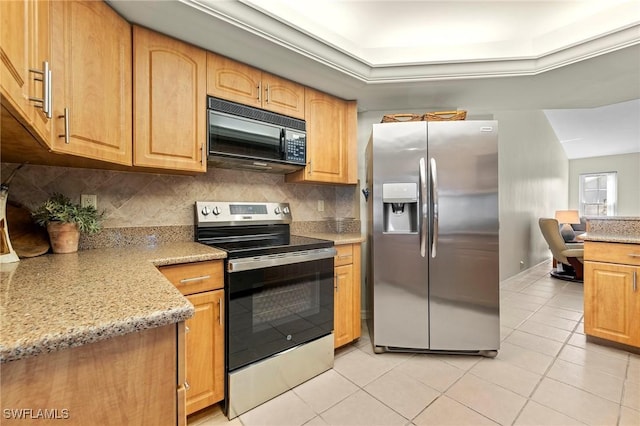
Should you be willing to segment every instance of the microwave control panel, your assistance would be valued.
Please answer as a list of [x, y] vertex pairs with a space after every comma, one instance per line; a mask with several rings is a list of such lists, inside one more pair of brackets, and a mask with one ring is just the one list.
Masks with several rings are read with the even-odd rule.
[[287, 129], [285, 131], [285, 161], [306, 165], [306, 133]]

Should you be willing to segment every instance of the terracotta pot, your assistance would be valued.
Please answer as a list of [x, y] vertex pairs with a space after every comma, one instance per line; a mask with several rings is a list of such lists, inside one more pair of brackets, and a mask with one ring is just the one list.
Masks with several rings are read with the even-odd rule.
[[49, 234], [52, 250], [55, 253], [72, 253], [77, 252], [80, 233], [77, 224], [73, 223], [49, 222], [47, 225], [47, 230]]

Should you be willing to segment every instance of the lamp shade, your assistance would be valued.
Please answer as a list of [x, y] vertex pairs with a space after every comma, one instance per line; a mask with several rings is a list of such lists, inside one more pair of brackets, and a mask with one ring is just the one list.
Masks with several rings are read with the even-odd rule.
[[555, 219], [561, 224], [580, 224], [580, 219], [578, 210], [559, 210], [555, 212]]

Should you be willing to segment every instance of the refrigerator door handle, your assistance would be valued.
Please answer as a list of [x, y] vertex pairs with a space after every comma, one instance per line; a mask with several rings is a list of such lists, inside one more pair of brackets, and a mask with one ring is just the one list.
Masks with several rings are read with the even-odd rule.
[[419, 184], [420, 188], [421, 218], [420, 241], [420, 252], [422, 257], [426, 257], [427, 237], [428, 226], [427, 225], [428, 208], [427, 201], [427, 191], [426, 168], [426, 163], [424, 158], [420, 158], [419, 165]]
[[434, 158], [430, 158], [430, 170], [432, 186], [433, 213], [432, 216], [432, 236], [431, 257], [436, 259], [436, 253], [438, 238], [439, 219], [438, 206], [438, 190], [437, 171], [436, 162]]

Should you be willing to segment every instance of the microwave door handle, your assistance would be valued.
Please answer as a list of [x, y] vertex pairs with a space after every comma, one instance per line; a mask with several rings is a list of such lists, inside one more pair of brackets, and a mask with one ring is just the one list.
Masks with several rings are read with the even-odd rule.
[[287, 160], [287, 154], [284, 149], [285, 145], [286, 129], [282, 127], [280, 134], [280, 153], [282, 158], [281, 159], [283, 160]]

